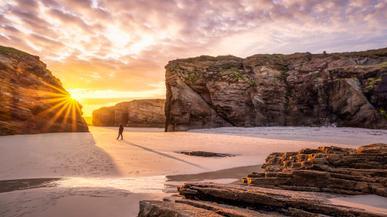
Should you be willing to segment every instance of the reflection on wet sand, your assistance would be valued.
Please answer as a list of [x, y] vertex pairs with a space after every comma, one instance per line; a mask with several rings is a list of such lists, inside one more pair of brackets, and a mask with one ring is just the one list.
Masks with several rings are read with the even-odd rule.
[[171, 189], [184, 182], [195, 181], [210, 181], [219, 183], [230, 182], [234, 182], [244, 175], [254, 171], [258, 171], [260, 168], [259, 164], [251, 166], [239, 167], [202, 173], [192, 174], [186, 174], [166, 176], [152, 176], [116, 178], [77, 177], [53, 178], [20, 179], [0, 181], [0, 193], [6, 192], [36, 188], [45, 188], [49, 187], [66, 188], [94, 188], [109, 189], [124, 190], [133, 193], [153, 193], [170, 192], [175, 190]]
[[47, 187], [51, 187], [55, 186], [55, 182], [53, 181], [57, 181], [61, 179], [59, 178], [37, 178], [33, 179], [26, 179], [6, 180], [1, 180], [0, 183], [0, 193], [13, 191], [17, 190], [21, 190], [33, 188]]
[[165, 176], [148, 176], [146, 177], [139, 177], [117, 178], [89, 178], [77, 177], [65, 178], [55, 182], [56, 186], [60, 188], [107, 188], [121, 190], [125, 190], [132, 193], [158, 193], [162, 192], [164, 188], [164, 184], [166, 180]]

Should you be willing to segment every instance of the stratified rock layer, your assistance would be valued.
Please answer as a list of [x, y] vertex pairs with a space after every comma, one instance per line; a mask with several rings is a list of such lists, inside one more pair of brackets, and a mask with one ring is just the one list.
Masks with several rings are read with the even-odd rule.
[[164, 110], [165, 100], [161, 99], [145, 99], [143, 100], [134, 100], [129, 102], [125, 102], [119, 103], [114, 106], [108, 107], [104, 107], [94, 111], [92, 121], [94, 126], [117, 126], [121, 124], [125, 126], [136, 127], [164, 127], [165, 123], [165, 119]]
[[255, 55], [244, 59], [232, 56], [222, 56], [214, 57], [206, 56], [170, 61], [166, 67], [166, 86], [167, 90], [166, 107], [166, 131], [174, 131], [198, 128], [205, 128], [231, 126], [317, 126], [334, 124], [339, 126], [375, 128], [387, 128], [387, 48], [383, 49], [349, 53], [320, 54], [300, 53], [285, 55], [278, 54], [270, 55]]
[[301, 216], [309, 217], [324, 216], [351, 217], [356, 216], [361, 217], [382, 216], [386, 217], [387, 213], [383, 210], [375, 209], [365, 206], [360, 209], [356, 203], [340, 203], [340, 194], [377, 194], [386, 197], [387, 179], [387, 144], [373, 144], [354, 149], [333, 147], [323, 147], [316, 149], [305, 149], [298, 152], [276, 153], [269, 155], [263, 167], [266, 171], [262, 173], [254, 173], [243, 179], [248, 185], [204, 183], [188, 183], [178, 188], [179, 194], [160, 201], [141, 201], [139, 216], [144, 217], [169, 216], [233, 216], [244, 217], [267, 216]]
[[140, 208], [139, 217], [174, 216], [236, 216], [240, 217], [277, 216], [301, 216], [306, 217], [327, 216], [348, 217], [352, 216], [367, 217], [386, 216], [385, 214], [348, 206], [337, 205], [329, 199], [331, 195], [326, 195], [321, 193], [303, 192], [299, 192], [247, 186], [218, 184], [210, 183], [193, 183], [185, 184], [179, 188], [180, 197], [173, 197], [164, 199], [164, 201], [140, 201]]
[[274, 153], [268, 156], [265, 164], [261, 167], [266, 171], [259, 173], [253, 173], [244, 178], [244, 182], [252, 185], [293, 190], [312, 191], [320, 191], [343, 194], [375, 194], [387, 197], [387, 144], [372, 144], [355, 149], [334, 147], [321, 147], [317, 149], [305, 149], [298, 152]]
[[84, 120], [81, 116], [81, 106], [75, 101], [70, 99], [68, 93], [62, 86], [59, 80], [53, 76], [44, 63], [40, 61], [38, 56], [34, 56], [12, 48], [0, 46], [0, 135], [36, 133], [55, 132], [82, 131], [88, 131], [88, 128]]

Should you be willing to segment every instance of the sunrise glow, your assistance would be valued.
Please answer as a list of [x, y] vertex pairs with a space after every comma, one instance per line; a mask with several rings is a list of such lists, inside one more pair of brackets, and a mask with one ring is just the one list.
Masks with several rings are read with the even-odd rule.
[[123, 101], [141, 98], [165, 98], [164, 77], [164, 66], [172, 59], [203, 55], [226, 55], [230, 54], [243, 57], [258, 53], [326, 52], [363, 50], [377, 48], [386, 43], [386, 12], [387, 5], [386, 1], [363, 0], [349, 1], [294, 1], [280, 0], [272, 1], [264, 0], [252, 1], [248, 0], [238, 1], [112, 1], [97, 0], [89, 1], [15, 1], [0, 1], [0, 44], [20, 49], [39, 56], [53, 73], [83, 106], [84, 115], [90, 116], [93, 109]]

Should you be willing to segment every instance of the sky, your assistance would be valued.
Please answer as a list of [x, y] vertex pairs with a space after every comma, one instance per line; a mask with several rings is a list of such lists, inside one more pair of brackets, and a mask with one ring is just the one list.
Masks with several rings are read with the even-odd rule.
[[124, 1], [104, 0], [0, 0], [0, 44], [20, 49], [40, 57], [56, 77], [60, 79], [65, 87], [83, 106], [84, 116], [90, 116], [94, 109], [133, 99], [144, 98], [165, 98], [164, 67], [169, 60], [202, 55], [232, 55], [244, 57], [259, 53], [330, 52], [363, 50], [387, 47], [387, 0], [262, 0], [128, 0]]

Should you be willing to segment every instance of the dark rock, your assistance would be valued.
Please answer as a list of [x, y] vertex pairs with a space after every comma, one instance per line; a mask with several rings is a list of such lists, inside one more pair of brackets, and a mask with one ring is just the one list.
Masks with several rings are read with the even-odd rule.
[[239, 126], [243, 127], [280, 125], [285, 126], [317, 126], [334, 124], [338, 126], [376, 128], [387, 128], [387, 48], [362, 52], [344, 53], [320, 54], [299, 53], [288, 55], [255, 55], [244, 59], [232, 56], [222, 56], [214, 57], [206, 56], [170, 61], [166, 67], [166, 85], [167, 89], [166, 110], [166, 131], [174, 131], [201, 128], [232, 126]]
[[176, 152], [178, 153], [187, 155], [191, 156], [208, 157], [231, 157], [236, 156], [232, 154], [218, 153], [202, 151], [179, 151], [181, 152]]
[[349, 206], [337, 205], [329, 200], [330, 195], [319, 193], [290, 191], [248, 186], [216, 184], [212, 183], [193, 183], [185, 184], [179, 188], [180, 197], [176, 196], [171, 198], [167, 198], [163, 201], [141, 201], [139, 216], [143, 217], [160, 216], [236, 216], [240, 217], [265, 216], [335, 216], [339, 217], [348, 216], [370, 217], [377, 216], [387, 216], [382, 214], [371, 211]]
[[234, 206], [227, 205], [209, 201], [202, 201], [185, 199], [181, 197], [173, 197], [167, 198], [163, 201], [140, 201], [140, 210], [139, 217], [154, 216], [221, 216], [244, 217], [264, 217], [285, 216], [275, 212], [271, 212], [252, 210], [241, 208]]
[[161, 99], [146, 99], [142, 100], [134, 100], [129, 102], [125, 102], [119, 103], [114, 106], [110, 107], [104, 107], [94, 111], [92, 121], [94, 126], [117, 126], [120, 124], [131, 127], [164, 127], [165, 123], [165, 119], [164, 110], [165, 100]]
[[12, 48], [0, 46], [0, 135], [38, 133], [57, 132], [88, 131], [88, 128], [82, 116], [81, 105], [77, 102], [69, 97], [69, 93], [63, 88], [61, 82], [53, 76], [44, 63], [40, 61], [38, 57]]
[[294, 190], [311, 191], [320, 191], [344, 194], [375, 194], [387, 197], [387, 144], [373, 144], [353, 149], [349, 148], [329, 147], [320, 147], [317, 149], [305, 149], [298, 152], [278, 153], [274, 153], [268, 156], [265, 163], [262, 167], [265, 171], [258, 173], [253, 173], [244, 178], [244, 182], [251, 185]]
[[197, 217], [205, 216], [214, 217], [219, 217], [223, 216], [214, 212], [207, 210], [194, 207], [186, 204], [180, 203], [174, 203], [163, 201], [141, 201], [140, 204], [140, 211], [138, 215], [140, 217], [152, 216], [165, 217], [175, 216], [178, 217], [188, 216]]

